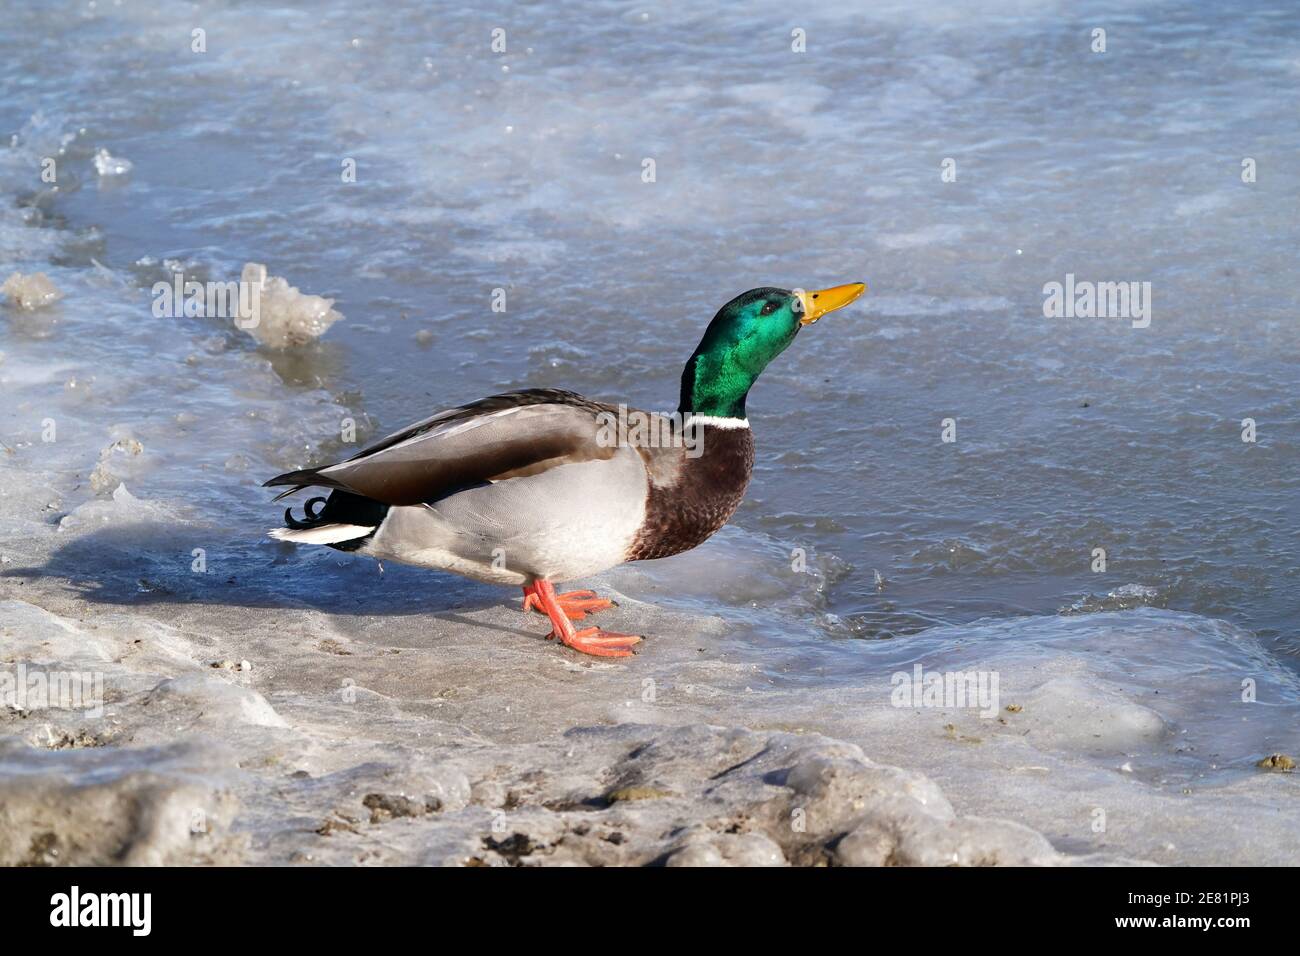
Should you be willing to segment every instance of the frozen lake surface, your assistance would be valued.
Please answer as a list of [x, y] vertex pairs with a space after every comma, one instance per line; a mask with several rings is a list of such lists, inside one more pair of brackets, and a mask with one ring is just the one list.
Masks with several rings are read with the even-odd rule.
[[[101, 0], [73, 7], [8, 2], [0, 51], [0, 274], [45, 272], [62, 298], [33, 311], [0, 304], [0, 597], [6, 601], [0, 659], [103, 670], [109, 716], [4, 714], [1, 798], [38, 807], [144, 800], [161, 829], [151, 836], [55, 834], [109, 858], [420, 862], [509, 859], [481, 841], [521, 832], [556, 858], [601, 861], [872, 862], [882, 839], [907, 862], [1137, 859], [1158, 862], [1296, 862], [1297, 776], [1256, 767], [1269, 754], [1300, 755], [1300, 338], [1296, 317], [1300, 27], [1289, 4], [1096, 4], [1084, 15], [1051, 3], [753, 6], [745, 14], [617, 3], [445, 8], [396, 2], [373, 14], [335, 1], [302, 10]], [[517, 595], [453, 578], [266, 540], [281, 511], [259, 483], [275, 473], [350, 453], [346, 420], [362, 442], [445, 406], [514, 387], [558, 386], [659, 411], [674, 408], [681, 367], [717, 307], [751, 286], [820, 287], [863, 278], [869, 295], [805, 331], [749, 396], [759, 460], [747, 500], [728, 528], [696, 553], [616, 570], [593, 584], [625, 596], [609, 626], [653, 635], [640, 658], [618, 665], [577, 660], [538, 639], [546, 627], [514, 610]], [[312, 345], [272, 352], [222, 318], [155, 318], [149, 289], [179, 265], [195, 279], [235, 280], [250, 261], [321, 297], [344, 316]], [[777, 816], [824, 801], [821, 824], [793, 832], [772, 817], [742, 846], [709, 835], [673, 845], [656, 836], [669, 818], [708, 830], [698, 779], [761, 753], [791, 773]], [[1150, 283], [1151, 319], [1044, 317], [1044, 286], [1067, 279]], [[895, 706], [896, 679], [922, 669], [998, 676], [998, 707]], [[574, 832], [572, 796], [615, 793], [621, 783], [692, 800], [612, 801], [629, 847]], [[875, 823], [844, 819], [826, 771], [890, 796]], [[752, 776], [718, 798], [719, 814], [773, 814], [769, 777]], [[371, 794], [437, 797], [438, 812], [360, 809]], [[659, 763], [624, 767], [631, 739], [661, 748]], [[212, 823], [200, 852], [188, 822], [196, 806]], [[563, 775], [570, 738], [590, 747]], [[0, 845], [6, 862], [46, 844]], [[851, 742], [791, 744], [791, 731]], [[148, 772], [173, 783], [140, 796]], [[682, 726], [750, 727], [731, 736]]]

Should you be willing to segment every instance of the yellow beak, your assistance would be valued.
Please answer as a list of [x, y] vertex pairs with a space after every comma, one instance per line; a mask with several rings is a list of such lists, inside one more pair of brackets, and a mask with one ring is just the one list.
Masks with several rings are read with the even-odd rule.
[[812, 324], [825, 314], [843, 307], [855, 301], [867, 288], [865, 283], [858, 282], [809, 292], [800, 290], [795, 290], [803, 307], [800, 319], [801, 325]]

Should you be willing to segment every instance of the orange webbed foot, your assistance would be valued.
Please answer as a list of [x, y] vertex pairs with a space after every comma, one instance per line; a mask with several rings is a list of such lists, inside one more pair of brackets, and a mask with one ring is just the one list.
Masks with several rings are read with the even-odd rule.
[[592, 591], [576, 591], [557, 596], [550, 582], [539, 580], [524, 587], [524, 610], [536, 609], [548, 616], [552, 624], [552, 630], [547, 639], [559, 638], [567, 647], [592, 656], [617, 658], [633, 656], [633, 646], [643, 640], [640, 636], [604, 631], [596, 627], [589, 627], [579, 630], [574, 628], [572, 621], [594, 611], [614, 606], [613, 602], [599, 598]]
[[566, 639], [562, 634], [561, 638], [566, 645], [585, 654], [603, 657], [628, 657], [634, 655], [633, 646], [642, 640], [641, 636], [604, 631], [596, 627], [588, 627], [574, 632], [572, 636]]
[[[588, 614], [618, 606], [615, 602], [600, 597], [590, 590], [578, 590], [554, 595], [560, 608], [571, 621], [583, 620]], [[530, 592], [526, 590], [523, 605], [524, 612], [531, 610], [541, 614], [548, 614], [536, 592]]]

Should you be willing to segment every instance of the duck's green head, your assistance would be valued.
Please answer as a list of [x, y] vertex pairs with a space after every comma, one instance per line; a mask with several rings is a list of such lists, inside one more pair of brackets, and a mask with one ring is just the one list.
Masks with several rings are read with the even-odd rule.
[[790, 345], [801, 328], [818, 320], [822, 315], [851, 303], [866, 290], [865, 284], [858, 282], [810, 292], [766, 287], [745, 292], [723, 306], [713, 319], [683, 371], [679, 412], [729, 418], [744, 418], [746, 395], [766, 366]]

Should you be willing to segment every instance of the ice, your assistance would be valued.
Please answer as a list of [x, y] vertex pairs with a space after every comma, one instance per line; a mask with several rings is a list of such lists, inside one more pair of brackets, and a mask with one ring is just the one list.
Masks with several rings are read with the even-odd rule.
[[[229, 722], [242, 723], [262, 727], [286, 727], [285, 722], [258, 692], [208, 675], [189, 674], [182, 677], [165, 680], [152, 690], [143, 702], [143, 706], [151, 706], [163, 711], [186, 711], [188, 720], [220, 723]], [[177, 720], [173, 713], [168, 719]]]
[[274, 349], [282, 349], [304, 345], [323, 335], [336, 322], [344, 317], [333, 308], [334, 299], [303, 293], [279, 276], [268, 276], [265, 265], [250, 262], [243, 267], [241, 282], [255, 286], [259, 297], [255, 325], [248, 318], [236, 317], [236, 326], [244, 329], [261, 344]]
[[132, 477], [139, 472], [132, 467], [133, 461], [144, 452], [143, 446], [136, 438], [124, 437], [114, 441], [101, 450], [99, 459], [89, 477], [91, 488], [97, 492], [114, 490], [119, 487], [125, 488], [124, 482], [127, 477]]
[[100, 641], [93, 632], [79, 626], [74, 622], [22, 601], [6, 600], [0, 606], [3, 621], [5, 652], [14, 659], [38, 662], [61, 661], [65, 663], [100, 662], [109, 660], [116, 647], [110, 642]]
[[1134, 702], [1116, 689], [1091, 681], [1062, 677], [1045, 681], [1026, 696], [1022, 706], [1035, 714], [1035, 744], [1075, 752], [1126, 753], [1156, 745], [1174, 733], [1157, 711]]
[[1140, 584], [1130, 583], [1111, 590], [1104, 595], [1089, 594], [1063, 609], [1061, 613], [1089, 613], [1108, 610], [1120, 610], [1145, 606], [1160, 606], [1162, 596], [1160, 588]]
[[138, 749], [125, 760], [112, 750], [43, 751], [0, 741], [0, 813], [7, 825], [0, 829], [0, 866], [78, 865], [83, 866], [193, 864], [231, 862], [235, 846], [220, 835], [233, 814], [234, 803], [229, 794], [202, 781], [210, 779], [220, 757], [209, 751], [186, 744]]
[[[278, 584], [261, 580], [223, 585], [224, 598], [211, 604], [176, 571], [148, 593], [113, 583], [138, 572], [108, 560], [98, 590], [69, 598], [20, 565], [27, 596], [70, 611], [96, 601], [93, 627], [14, 601], [3, 609], [25, 637], [15, 654], [75, 661], [79, 645], [105, 673], [109, 727], [74, 712], [47, 711], [24, 739], [28, 746], [93, 746], [101, 759], [132, 767], [151, 747], [176, 738], [240, 754], [245, 772], [232, 781], [221, 772], [198, 776], [199, 793], [227, 790], [239, 803], [221, 851], [245, 862], [350, 862], [373, 854], [384, 831], [397, 827], [401, 839], [382, 838], [381, 862], [523, 865], [574, 863], [940, 865], [1288, 860], [1287, 816], [1268, 812], [1296, 778], [1253, 766], [1266, 756], [1297, 751], [1297, 707], [1283, 702], [1290, 678], [1246, 634], [1190, 616], [1151, 610], [938, 630], [908, 642], [844, 642], [821, 649], [787, 631], [784, 651], [742, 629], [722, 628], [621, 595], [608, 626], [652, 634], [646, 651], [629, 665], [546, 656], [545, 623], [472, 588], [463, 607], [434, 616], [406, 611], [385, 594], [411, 576], [391, 568], [387, 585], [364, 573], [351, 586], [330, 588], [298, 611], [283, 607]], [[918, 656], [934, 668], [990, 667], [1001, 674], [1001, 721], [950, 708], [899, 710], [890, 705], [889, 675]], [[1243, 673], [1255, 681], [1260, 704], [1243, 703], [1237, 690]], [[214, 667], [243, 660], [273, 660], [271, 668]], [[761, 648], [771, 674], [746, 662]], [[751, 728], [717, 726], [721, 716]], [[1100, 809], [1108, 827], [1093, 830]]]
[[57, 301], [62, 294], [45, 273], [39, 272], [27, 275], [15, 271], [0, 286], [0, 290], [8, 299], [10, 305], [21, 310], [32, 311], [45, 307]]
[[[457, 728], [459, 717], [422, 707], [411, 713], [357, 701], [369, 718], [354, 724], [345, 681], [323, 679], [316, 693], [280, 695], [294, 720], [284, 721], [261, 694], [241, 682], [252, 675], [217, 676], [200, 661], [158, 657], [160, 648], [197, 650], [190, 637], [165, 627], [153, 632], [143, 660], [100, 661], [110, 693], [107, 737], [76, 714], [43, 713], [43, 731], [0, 754], [7, 780], [0, 790], [0, 808], [14, 824], [0, 854], [7, 864], [62, 856], [61, 862], [350, 861], [382, 844], [379, 862], [510, 865], [558, 864], [779, 865], [836, 862], [842, 865], [1064, 862], [1043, 837], [1020, 825], [961, 816], [924, 774], [875, 764], [853, 745], [809, 734], [730, 729], [693, 722], [694, 708], [680, 725], [583, 726], [539, 737], [507, 729], [523, 723], [496, 710], [497, 741], [468, 739]], [[546, 670], [547, 707], [554, 706], [556, 686], [587, 696], [593, 688], [586, 671]], [[47, 613], [10, 604], [34, 639], [71, 626]], [[133, 632], [126, 615], [101, 616], [95, 628], [129, 655]], [[140, 815], [154, 822], [133, 832], [102, 826], [106, 813]], [[295, 638], [278, 642], [269, 617], [255, 629], [291, 660], [303, 653]], [[388, 666], [346, 669], [354, 687], [372, 684]], [[181, 674], [158, 682], [139, 674], [164, 663]], [[610, 689], [627, 681], [617, 668], [598, 681]], [[440, 692], [449, 707], [481, 696]], [[344, 640], [349, 656], [372, 657], [362, 644]], [[441, 687], [457, 686], [470, 672], [444, 674]], [[348, 658], [315, 654], [329, 670]], [[507, 666], [536, 669], [530, 654]], [[233, 753], [242, 754], [242, 772], [232, 773]]]
[[112, 156], [106, 148], [101, 148], [94, 154], [93, 165], [99, 177], [118, 177], [126, 175], [132, 170], [133, 165], [128, 159]]
[[[125, 484], [112, 479], [107, 479], [115, 485], [108, 499], [86, 501], [59, 519], [59, 529], [64, 530], [83, 529], [113, 524], [133, 526], [152, 519], [171, 517], [171, 510], [165, 507], [141, 501], [128, 490]], [[92, 472], [91, 485], [96, 490], [100, 490], [105, 483], [95, 481], [96, 472]]]

